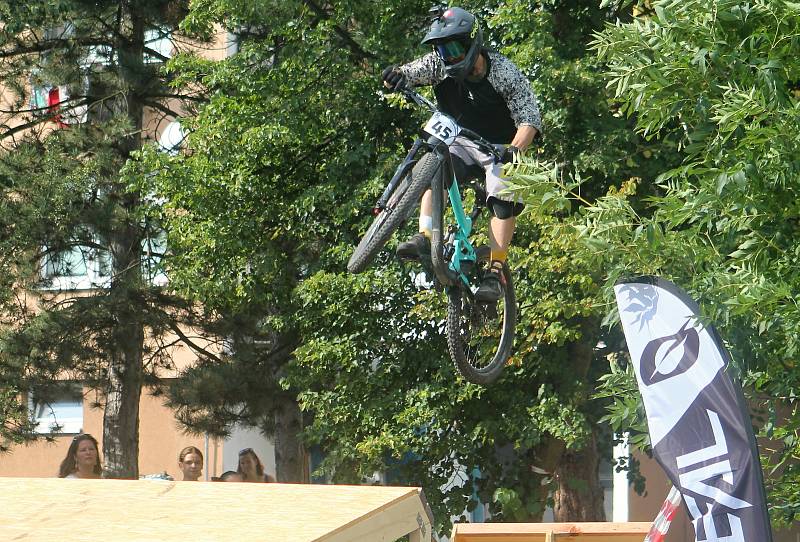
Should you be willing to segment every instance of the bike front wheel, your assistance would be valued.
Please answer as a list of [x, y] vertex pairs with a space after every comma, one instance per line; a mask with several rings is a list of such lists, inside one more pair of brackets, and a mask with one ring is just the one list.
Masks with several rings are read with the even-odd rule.
[[431, 185], [431, 181], [440, 165], [439, 161], [431, 152], [424, 155], [408, 174], [401, 181], [390, 197], [384, 210], [376, 216], [348, 261], [347, 268], [350, 273], [358, 273], [366, 269], [391, 236], [409, 217], [418, 204], [423, 193]]
[[[502, 296], [497, 302], [488, 304], [475, 302], [472, 291], [467, 292], [464, 285], [451, 287], [448, 292], [447, 338], [450, 355], [457, 369], [469, 381], [483, 386], [494, 382], [500, 375], [512, 351], [517, 311], [512, 277], [508, 266], [504, 263], [503, 268], [504, 283]], [[489, 266], [488, 256], [479, 256], [478, 267], [485, 269]]]

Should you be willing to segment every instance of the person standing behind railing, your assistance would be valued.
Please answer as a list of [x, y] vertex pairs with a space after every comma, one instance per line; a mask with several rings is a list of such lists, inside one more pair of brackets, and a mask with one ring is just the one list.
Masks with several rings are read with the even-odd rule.
[[178, 464], [183, 476], [182, 481], [197, 481], [202, 474], [203, 464], [203, 455], [199, 449], [193, 446], [186, 446], [180, 453], [178, 459]]
[[237, 472], [241, 474], [244, 482], [272, 482], [275, 480], [264, 472], [263, 465], [257, 455], [252, 448], [245, 448], [239, 452], [239, 459], [237, 468]]
[[59, 468], [59, 477], [73, 479], [97, 479], [101, 477], [102, 471], [100, 460], [98, 442], [91, 434], [81, 433], [73, 438], [66, 455]]

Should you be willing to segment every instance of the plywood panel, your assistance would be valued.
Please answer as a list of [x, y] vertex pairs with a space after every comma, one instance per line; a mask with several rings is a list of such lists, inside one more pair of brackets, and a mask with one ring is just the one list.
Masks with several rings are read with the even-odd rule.
[[121, 542], [148, 540], [171, 541], [200, 540], [268, 540], [272, 542], [350, 542], [370, 540], [391, 542], [409, 533], [424, 530], [428, 533], [422, 540], [430, 541], [430, 513], [418, 488], [398, 487], [220, 483], [195, 482], [40, 479], [0, 478], [0, 540], [57, 540], [61, 541], [110, 540]]
[[651, 524], [646, 522], [613, 523], [606, 522], [585, 523], [536, 523], [532, 524], [518, 523], [490, 523], [456, 524], [453, 529], [452, 542], [548, 542], [552, 541], [557, 542], [642, 542], [649, 530]]

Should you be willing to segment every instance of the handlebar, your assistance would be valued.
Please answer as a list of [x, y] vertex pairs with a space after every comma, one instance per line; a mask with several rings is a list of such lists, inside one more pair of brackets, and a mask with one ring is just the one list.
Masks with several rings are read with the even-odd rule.
[[400, 91], [402, 94], [419, 105], [426, 108], [432, 112], [439, 112], [438, 107], [432, 102], [417, 92], [411, 89], [407, 88]]

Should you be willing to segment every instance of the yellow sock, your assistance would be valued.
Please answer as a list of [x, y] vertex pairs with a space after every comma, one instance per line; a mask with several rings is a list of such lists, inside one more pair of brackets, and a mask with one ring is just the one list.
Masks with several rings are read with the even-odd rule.
[[507, 259], [508, 254], [508, 250], [491, 249], [491, 255], [490, 257], [492, 261], [505, 262]]

